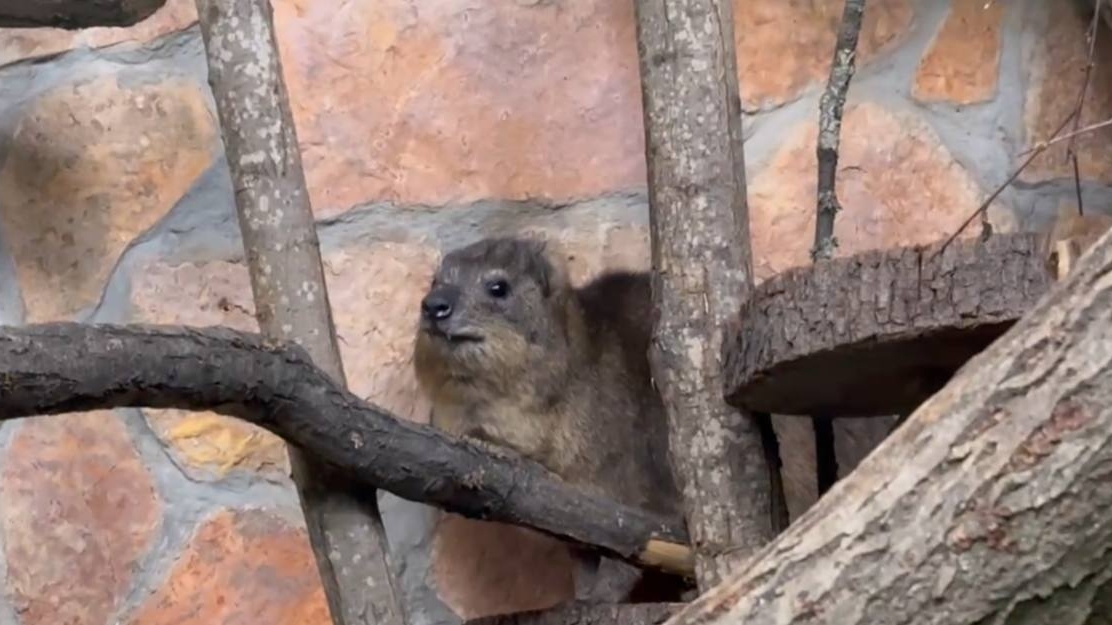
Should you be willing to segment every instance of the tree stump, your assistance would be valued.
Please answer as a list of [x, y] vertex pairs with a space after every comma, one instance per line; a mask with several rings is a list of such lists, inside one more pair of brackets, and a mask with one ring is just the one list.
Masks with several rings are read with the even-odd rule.
[[1049, 289], [1053, 280], [1040, 252], [1038, 234], [997, 235], [986, 241], [954, 241], [939, 254], [942, 244], [873, 251], [790, 270], [763, 282], [741, 308], [740, 316], [724, 345], [725, 393], [729, 403], [747, 410], [786, 414], [822, 414], [832, 416], [883, 416], [909, 413], [942, 387], [963, 364], [1002, 334]]

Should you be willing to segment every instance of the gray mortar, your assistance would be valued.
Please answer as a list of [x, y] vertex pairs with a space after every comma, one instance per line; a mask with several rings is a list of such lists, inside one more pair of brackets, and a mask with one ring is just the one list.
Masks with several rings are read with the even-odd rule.
[[[10, 596], [7, 591], [10, 587], [8, 577], [8, 571], [6, 555], [6, 535], [0, 530], [0, 554], [4, 554], [0, 559], [0, 589], [5, 589], [0, 594], [0, 625], [19, 625], [19, 619], [18, 614], [11, 602]], [[6, 468], [7, 453], [18, 430], [25, 418], [4, 423], [0, 428], [0, 475]]]

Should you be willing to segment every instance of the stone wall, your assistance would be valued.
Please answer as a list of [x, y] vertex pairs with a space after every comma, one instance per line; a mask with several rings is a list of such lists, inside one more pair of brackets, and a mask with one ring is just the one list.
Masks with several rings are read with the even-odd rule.
[[[408, 347], [418, 299], [441, 252], [486, 234], [529, 231], [563, 240], [577, 281], [608, 267], [648, 267], [645, 167], [632, 2], [607, 0], [414, 1], [274, 0], [276, 20], [347, 373], [356, 392], [408, 419], [425, 420], [427, 408], [415, 393]], [[145, 321], [256, 327], [227, 174], [192, 0], [171, 0], [158, 14], [132, 29], [0, 30], [0, 322], [12, 323], [70, 319], [111, 322]], [[279, 440], [213, 413], [122, 410], [13, 422], [0, 431], [0, 625], [325, 624], [326, 610]], [[1025, 148], [1054, 130], [1074, 102], [1083, 77], [1085, 20], [1070, 3], [1033, 0], [876, 0], [869, 2], [843, 134], [839, 193], [846, 208], [836, 225], [842, 254], [944, 238], [1013, 169]], [[815, 114], [842, 5], [837, 0], [738, 0], [736, 21], [757, 278], [808, 262], [813, 223]], [[463, 617], [553, 605], [571, 592], [569, 561], [561, 546], [522, 529], [476, 524], [384, 495], [386, 522], [413, 625], [452, 623]], [[998, 231], [1038, 228], [1074, 196], [1072, 173], [1058, 148], [1043, 156], [991, 207], [990, 219]], [[814, 501], [813, 449], [806, 420], [786, 416], [779, 421], [794, 515]], [[1079, 141], [1086, 209], [1106, 211], [1112, 198], [1112, 143], [1103, 132]], [[886, 423], [840, 424], [843, 471], [875, 443]], [[1100, 120], [1112, 110], [1112, 66], [1098, 67], [1083, 122]]]

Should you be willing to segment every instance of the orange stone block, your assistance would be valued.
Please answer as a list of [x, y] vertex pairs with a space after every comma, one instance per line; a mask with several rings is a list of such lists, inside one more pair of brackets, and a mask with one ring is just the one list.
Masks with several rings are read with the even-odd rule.
[[204, 85], [176, 77], [147, 85], [122, 74], [108, 74], [56, 87], [29, 103], [11, 139], [0, 175], [5, 201], [2, 217], [7, 248], [14, 258], [29, 323], [69, 318], [99, 301], [103, 287], [123, 250], [164, 216], [211, 163], [220, 145], [214, 117], [208, 109]]
[[275, 19], [311, 196], [317, 217], [336, 215], [359, 203], [382, 201], [436, 205], [481, 199], [578, 198], [646, 184], [633, 4], [606, 0], [576, 0], [569, 2], [471, 2], [462, 0], [416, 3], [406, 1], [282, 0], [275, 3]]
[[[199, 264], [189, 263], [173, 266], [153, 262], [136, 271], [133, 279], [131, 317], [134, 322], [201, 326], [222, 325], [245, 331], [257, 332], [251, 288], [246, 268], [238, 263], [211, 262]], [[172, 458], [191, 479], [203, 481], [223, 478], [233, 471], [248, 471], [273, 481], [287, 481], [289, 471], [289, 463], [285, 442], [265, 430], [241, 420], [206, 411], [191, 411], [172, 409], [144, 409], [144, 413], [153, 431], [167, 446]]]
[[[828, 75], [845, 0], [735, 0], [735, 40], [738, 60], [739, 82], [743, 106], [748, 110], [777, 106], [795, 99], [804, 89], [816, 84], [824, 84]], [[870, 0], [866, 5], [857, 51], [857, 67], [863, 67], [880, 54], [904, 39], [914, 16], [913, 3], [909, 0]]]
[[152, 480], [119, 418], [109, 410], [38, 418], [23, 423], [6, 455], [0, 486], [0, 524], [7, 563], [7, 593], [25, 625], [104, 625], [114, 616], [130, 590], [145, 555], [156, 541], [163, 509]]
[[419, 393], [413, 368], [413, 343], [422, 299], [439, 261], [439, 252], [434, 248], [415, 243], [382, 243], [348, 246], [342, 249], [327, 251], [324, 259], [326, 280], [342, 357], [350, 391], [399, 417], [424, 422], [428, 421], [429, 405]]
[[953, 0], [950, 12], [920, 63], [912, 90], [913, 97], [923, 101], [945, 101], [961, 104], [970, 104], [988, 101], [995, 96], [999, 73], [1003, 19], [1007, 4], [999, 1], [971, 0]]
[[445, 514], [438, 524], [433, 549], [435, 579], [440, 598], [464, 620], [489, 615], [549, 608], [572, 597], [574, 592], [572, 561], [565, 545], [555, 539], [526, 528], [467, 519], [456, 515]]
[[[401, 417], [421, 421], [428, 420], [428, 405], [418, 392], [412, 366], [412, 343], [421, 300], [440, 256], [434, 248], [414, 243], [366, 243], [324, 252], [325, 278], [350, 391]], [[132, 289], [132, 319], [137, 322], [181, 324], [196, 326], [222, 325], [257, 333], [251, 286], [246, 268], [238, 263], [217, 261], [176, 265], [153, 263], [136, 272]], [[173, 458], [193, 480], [218, 480], [237, 470], [253, 472], [268, 479], [286, 482], [290, 468], [285, 442], [266, 431], [243, 421], [209, 412], [144, 410], [153, 430], [167, 446]]]
[[[1088, 45], [1085, 39], [1090, 20], [1080, 12], [1076, 3], [1064, 3], [1060, 6], [1041, 6], [1034, 9], [1051, 12], [1045, 19], [1047, 29], [1036, 38], [1037, 48], [1030, 64], [1031, 79], [1026, 101], [1026, 126], [1028, 147], [1050, 139], [1076, 105], [1084, 81], [1085, 67], [1088, 62]], [[1080, 128], [1106, 120], [1112, 110], [1112, 64], [1105, 60], [1112, 58], [1112, 38], [1102, 26], [1095, 53], [1095, 64], [1081, 116]], [[1104, 183], [1112, 183], [1112, 126], [1077, 137], [1075, 145], [1082, 179]], [[1059, 178], [1073, 179], [1072, 165], [1066, 159], [1067, 142], [1063, 141], [1052, 147], [1035, 159], [1021, 175], [1021, 179], [1033, 182]], [[1062, 135], [1072, 131], [1073, 125], [1064, 128]]]
[[[847, 106], [842, 126], [837, 191], [843, 209], [836, 217], [835, 235], [839, 242], [838, 256], [848, 256], [862, 251], [928, 243], [949, 237], [986, 197], [970, 174], [956, 162], [927, 124], [913, 114], [891, 112], [872, 102]], [[816, 194], [816, 123], [809, 122], [785, 134], [784, 146], [752, 180], [749, 193], [755, 275], [760, 281], [792, 267], [810, 264], [810, 251], [814, 241]], [[1015, 228], [1010, 211], [994, 202], [988, 212], [995, 231], [1006, 232]], [[980, 229], [975, 222], [962, 236], [975, 236]]]
[[171, 33], [187, 29], [197, 21], [195, 0], [167, 0], [164, 6], [148, 18], [130, 27], [100, 27], [77, 30], [69, 30], [54, 28], [0, 28], [0, 66], [24, 59], [48, 56], [81, 47], [99, 48], [124, 43], [142, 44]]
[[648, 271], [651, 267], [651, 251], [648, 226], [618, 223], [593, 223], [585, 217], [560, 226], [538, 225], [522, 228], [520, 235], [548, 241], [552, 250], [563, 257], [567, 265], [569, 278], [574, 286], [582, 286], [604, 271]]
[[177, 562], [166, 583], [142, 605], [127, 623], [134, 625], [331, 625], [327, 603], [306, 534], [272, 513], [260, 510], [222, 511], [202, 526]]

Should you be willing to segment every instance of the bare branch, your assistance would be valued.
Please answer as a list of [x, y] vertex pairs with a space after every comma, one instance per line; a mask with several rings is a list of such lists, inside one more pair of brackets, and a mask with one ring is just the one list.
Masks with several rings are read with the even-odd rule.
[[[336, 340], [317, 237], [279, 55], [269, 0], [196, 0], [208, 60], [209, 77], [220, 118], [259, 326], [267, 337], [296, 340], [325, 372], [342, 385], [345, 377]], [[405, 621], [389, 560], [389, 550], [376, 496], [357, 489], [291, 448], [291, 467], [332, 618], [336, 625], [402, 625]]]
[[693, 572], [682, 521], [657, 518], [646, 512], [575, 490], [535, 463], [511, 453], [453, 439], [432, 427], [400, 420], [358, 398], [313, 364], [305, 351], [295, 344], [269, 341], [257, 335], [220, 328], [199, 329], [168, 326], [121, 326], [57, 323], [0, 329], [0, 420], [111, 407], [139, 407], [211, 410], [255, 423], [365, 485], [364, 497], [376, 486], [413, 501], [423, 501], [468, 517], [528, 526], [638, 564], [684, 574]]
[[818, 174], [817, 185], [817, 209], [815, 239], [812, 255], [812, 261], [832, 258], [837, 245], [834, 235], [835, 218], [841, 207], [836, 195], [836, 176], [841, 124], [847, 91], [855, 69], [856, 48], [862, 24], [865, 0], [846, 0], [844, 7], [828, 82], [820, 101], [819, 131], [817, 149]]
[[1095, 66], [1095, 52], [1101, 12], [1098, 0], [1098, 4], [1094, 9], [1090, 25], [1087, 34], [1087, 40], [1089, 45], [1086, 65], [1084, 69], [1084, 80], [1075, 107], [1076, 114], [1073, 119], [1072, 130], [1064, 159], [1073, 161], [1076, 168], [1077, 156], [1075, 150], [1075, 141], [1082, 117], [1081, 113], [1083, 109], [1091, 82], [1093, 70]]
[[[1038, 143], [1029, 150], [1019, 155], [1027, 155], [1026, 159], [1009, 176], [1004, 182], [1000, 185], [978, 206], [931, 257], [932, 259], [941, 254], [949, 247], [974, 220], [978, 218], [1007, 187], [1019, 177], [1022, 173], [1038, 156], [1052, 145], [1062, 140], [1068, 139], [1073, 133], [1065, 135], [1059, 135], [1075, 116], [1079, 115], [1079, 111], [1074, 110], [1063, 120], [1053, 134], [1050, 140]], [[1079, 135], [1097, 129], [1097, 124], [1078, 130]], [[1110, 119], [1108, 123], [1112, 123]]]

